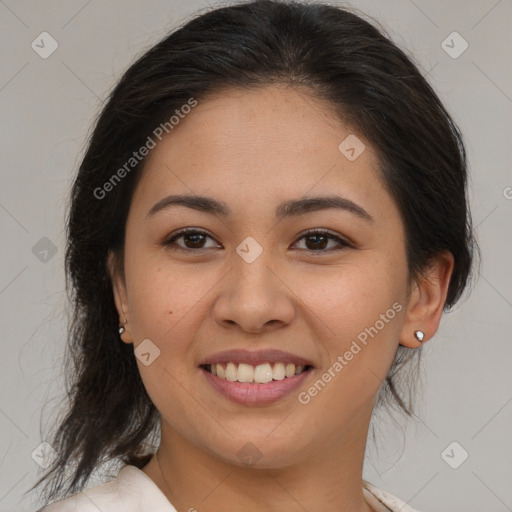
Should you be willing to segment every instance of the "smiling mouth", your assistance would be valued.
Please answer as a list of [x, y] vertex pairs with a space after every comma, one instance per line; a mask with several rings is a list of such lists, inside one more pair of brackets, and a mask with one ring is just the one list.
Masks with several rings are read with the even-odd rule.
[[225, 381], [234, 382], [258, 384], [262, 384], [289, 379], [295, 376], [311, 370], [313, 367], [310, 365], [296, 365], [292, 363], [284, 363], [280, 362], [274, 363], [266, 363], [255, 365], [240, 363], [229, 362], [225, 363], [205, 364], [201, 366], [204, 370]]

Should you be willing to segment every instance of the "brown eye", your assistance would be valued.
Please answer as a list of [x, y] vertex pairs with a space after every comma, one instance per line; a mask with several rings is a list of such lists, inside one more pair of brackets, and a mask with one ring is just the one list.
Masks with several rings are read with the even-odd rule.
[[[199, 252], [199, 251], [208, 249], [213, 247], [205, 247], [204, 245], [205, 241], [209, 238], [213, 240], [212, 237], [205, 232], [194, 228], [187, 228], [177, 233], [168, 240], [167, 240], [162, 244], [166, 246], [175, 246], [179, 250], [187, 250]], [[182, 239], [183, 239], [183, 244], [177, 244], [176, 241]]]
[[[205, 235], [198, 233], [194, 234], [188, 234], [182, 235], [182, 237], [187, 248], [197, 249], [202, 248], [202, 244], [204, 243], [205, 239]], [[189, 242], [192, 245], [188, 245]]]
[[[332, 250], [339, 250], [351, 245], [348, 242], [335, 235], [334, 235], [327, 231], [323, 230], [312, 230], [304, 234], [299, 240], [306, 239], [305, 249], [312, 252], [328, 252]], [[335, 246], [328, 249], [327, 247], [330, 241], [335, 242]]]

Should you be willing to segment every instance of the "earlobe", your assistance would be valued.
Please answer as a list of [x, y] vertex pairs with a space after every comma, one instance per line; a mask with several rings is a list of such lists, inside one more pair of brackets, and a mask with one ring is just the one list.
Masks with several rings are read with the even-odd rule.
[[126, 289], [124, 278], [120, 271], [116, 261], [116, 255], [111, 251], [110, 251], [107, 258], [107, 268], [111, 280], [114, 299], [119, 318], [119, 328], [118, 333], [122, 341], [128, 344], [133, 343], [133, 339], [130, 331], [129, 320], [129, 312]]
[[450, 252], [446, 251], [435, 256], [424, 273], [416, 278], [410, 295], [400, 339], [400, 345], [410, 348], [417, 348], [434, 336], [437, 331], [444, 308], [454, 264], [454, 257]]

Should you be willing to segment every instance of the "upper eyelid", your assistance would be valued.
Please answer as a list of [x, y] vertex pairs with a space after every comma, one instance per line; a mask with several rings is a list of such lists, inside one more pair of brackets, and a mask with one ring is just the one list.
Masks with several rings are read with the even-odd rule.
[[171, 243], [171, 241], [186, 235], [189, 234], [193, 234], [198, 233], [209, 237], [219, 243], [211, 234], [201, 228], [184, 228], [177, 231], [166, 237], [163, 242], [164, 245]]

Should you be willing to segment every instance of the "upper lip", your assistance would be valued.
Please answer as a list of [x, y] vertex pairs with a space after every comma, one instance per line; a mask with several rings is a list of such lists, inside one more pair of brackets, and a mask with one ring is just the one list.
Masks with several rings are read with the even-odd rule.
[[296, 365], [313, 366], [311, 362], [303, 358], [291, 353], [275, 349], [252, 351], [241, 349], [234, 349], [226, 351], [220, 352], [207, 357], [199, 365], [214, 364], [219, 364], [231, 362], [249, 364], [254, 366], [266, 363], [290, 363]]

